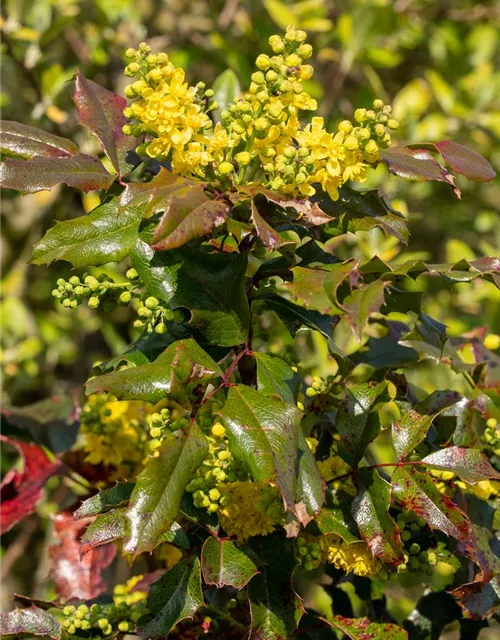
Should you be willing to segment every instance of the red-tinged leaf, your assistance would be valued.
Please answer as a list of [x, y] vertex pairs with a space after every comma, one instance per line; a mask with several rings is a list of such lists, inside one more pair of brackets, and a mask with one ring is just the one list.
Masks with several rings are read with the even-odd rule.
[[42, 448], [33, 443], [22, 442], [0, 435], [0, 440], [15, 447], [18, 451], [23, 461], [23, 470], [12, 469], [5, 475], [0, 486], [1, 497], [0, 516], [1, 521], [0, 530], [2, 534], [8, 531], [17, 523], [35, 511], [36, 505], [41, 496], [43, 487], [48, 479], [62, 470], [63, 466], [59, 460], [51, 460]]
[[430, 528], [439, 530], [465, 544], [471, 539], [471, 523], [461, 509], [449, 498], [440, 492], [435, 483], [428, 474], [421, 473], [412, 468], [408, 470], [403, 467], [398, 467], [394, 472], [391, 479], [394, 494], [404, 509], [414, 513], [426, 521]]
[[231, 586], [239, 590], [243, 588], [258, 571], [259, 559], [251, 548], [230, 540], [220, 540], [210, 536], [203, 545], [201, 557], [201, 569], [205, 583], [216, 585], [219, 589], [226, 585]]
[[0, 122], [0, 143], [1, 153], [5, 155], [11, 155], [28, 159], [35, 156], [39, 156], [48, 158], [72, 156], [78, 153], [78, 149], [72, 141], [44, 131], [35, 127], [12, 121], [4, 120]]
[[108, 544], [125, 536], [125, 520], [123, 510], [117, 509], [104, 514], [98, 515], [92, 523], [87, 528], [84, 534], [81, 538], [80, 554], [82, 558], [93, 549], [102, 545]]
[[453, 472], [466, 482], [472, 484], [485, 480], [493, 480], [500, 481], [500, 473], [493, 468], [483, 453], [477, 449], [470, 449], [457, 446], [451, 446], [431, 454], [422, 459], [422, 463], [429, 468]]
[[257, 234], [265, 246], [270, 249], [274, 249], [278, 247], [280, 243], [280, 237], [276, 230], [272, 228], [266, 220], [262, 217], [254, 200], [252, 198], [251, 205], [251, 219], [255, 227]]
[[444, 160], [453, 170], [471, 180], [483, 182], [487, 182], [493, 180], [496, 176], [495, 172], [488, 161], [481, 155], [465, 146], [450, 140], [443, 140], [434, 143], [435, 148], [439, 151]]
[[82, 153], [78, 153], [72, 156], [47, 158], [38, 156], [29, 160], [7, 159], [0, 164], [0, 187], [14, 189], [24, 193], [34, 193], [39, 191], [48, 190], [61, 183], [88, 192], [94, 190], [108, 189], [114, 181], [114, 177], [108, 173], [98, 159]]
[[209, 234], [215, 228], [225, 223], [229, 207], [225, 202], [218, 200], [210, 200], [204, 192], [204, 185], [198, 184], [194, 186], [189, 186], [174, 192], [165, 204], [165, 211], [154, 233], [151, 244], [152, 248], [158, 251], [179, 248], [192, 239]]
[[146, 211], [149, 216], [159, 211], [164, 210], [170, 196], [178, 190], [201, 185], [200, 183], [191, 179], [175, 175], [169, 169], [161, 168], [159, 173], [149, 182], [143, 183], [128, 183], [120, 198], [120, 207], [126, 207], [131, 204], [135, 206], [147, 204]]
[[348, 618], [341, 616], [334, 616], [328, 620], [320, 618], [330, 626], [344, 634], [352, 640], [407, 640], [408, 636], [407, 632], [397, 625], [390, 623], [376, 623], [372, 622], [367, 618]]
[[361, 340], [363, 330], [371, 314], [379, 311], [385, 300], [385, 289], [388, 284], [379, 280], [375, 280], [362, 288], [357, 289], [346, 298], [342, 306], [348, 315], [347, 317], [357, 338]]
[[450, 592], [464, 610], [468, 618], [479, 620], [487, 619], [500, 611], [500, 578], [496, 577], [485, 584], [482, 580], [476, 580], [472, 582], [464, 584]]
[[59, 622], [56, 617], [44, 610], [35, 606], [24, 609], [17, 609], [8, 612], [0, 613], [0, 637], [9, 636], [18, 639], [24, 636], [39, 636], [51, 638], [57, 640], [61, 637], [61, 627]]
[[136, 147], [136, 139], [132, 136], [125, 135], [121, 129], [128, 121], [122, 113], [127, 104], [124, 98], [107, 90], [96, 83], [87, 79], [78, 70], [75, 82], [75, 91], [73, 97], [78, 113], [79, 122], [92, 131], [100, 141], [104, 151], [119, 175], [129, 172], [125, 158], [127, 153]]
[[460, 191], [455, 185], [453, 176], [441, 165], [437, 161], [427, 149], [410, 149], [406, 147], [393, 147], [381, 151], [381, 158], [388, 168], [390, 172], [405, 179], [423, 181], [431, 180], [444, 182], [450, 186], [460, 199]]
[[111, 544], [99, 546], [90, 550], [84, 557], [80, 559], [80, 538], [88, 525], [92, 522], [91, 518], [74, 521], [71, 513], [65, 512], [54, 516], [54, 533], [57, 543], [48, 547], [48, 553], [51, 567], [50, 576], [54, 583], [55, 590], [60, 597], [66, 600], [74, 598], [85, 600], [93, 599], [105, 591], [107, 587], [101, 575], [102, 571], [111, 564], [116, 554], [116, 548]]

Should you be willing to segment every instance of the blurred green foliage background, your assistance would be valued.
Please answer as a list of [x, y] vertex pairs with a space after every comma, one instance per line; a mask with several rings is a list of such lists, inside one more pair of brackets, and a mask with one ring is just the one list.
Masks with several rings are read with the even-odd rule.
[[[500, 12], [498, 3], [467, 0], [300, 0], [5, 0], [2, 9], [2, 118], [21, 121], [75, 139], [84, 151], [97, 152], [97, 142], [77, 126], [72, 100], [72, 79], [77, 67], [88, 77], [119, 93], [124, 88], [124, 49], [145, 40], [156, 50], [167, 51], [175, 64], [184, 66], [191, 81], [202, 79], [208, 84], [229, 67], [247, 86], [256, 54], [267, 49], [267, 37], [293, 23], [307, 31], [315, 48], [316, 73], [307, 89], [319, 100], [320, 112], [332, 125], [378, 97], [394, 105], [395, 117], [402, 122], [395, 141], [431, 141], [450, 138], [468, 145], [487, 157], [498, 172], [500, 165], [500, 72], [498, 67]], [[120, 311], [109, 322], [81, 307], [74, 313], [55, 304], [49, 294], [57, 277], [68, 273], [65, 265], [54, 265], [48, 272], [28, 265], [32, 245], [54, 221], [80, 215], [98, 203], [95, 193], [84, 197], [66, 188], [21, 197], [11, 192], [4, 193], [2, 212], [2, 362], [5, 402], [23, 404], [74, 388], [85, 380], [93, 361], [118, 352], [129, 341], [127, 313]], [[402, 183], [379, 166], [368, 186], [382, 186], [394, 205], [410, 218], [412, 235], [409, 247], [402, 253], [394, 238], [385, 238], [380, 230], [357, 236], [348, 235], [334, 239], [337, 253], [403, 259], [418, 256], [436, 263], [499, 254], [500, 232], [498, 221], [499, 184], [460, 183], [464, 198], [459, 202], [442, 183]], [[425, 311], [448, 324], [453, 335], [487, 324], [489, 332], [500, 333], [499, 295], [492, 285], [480, 282], [448, 289], [445, 283], [423, 278], [416, 286], [429, 290]]]

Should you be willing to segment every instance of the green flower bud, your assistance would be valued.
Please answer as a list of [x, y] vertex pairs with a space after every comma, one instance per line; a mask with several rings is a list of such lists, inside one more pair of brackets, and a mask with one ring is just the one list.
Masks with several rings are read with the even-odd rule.
[[138, 278], [138, 274], [136, 270], [134, 268], [130, 268], [132, 269], [127, 270], [126, 274], [125, 274], [127, 279], [132, 280], [136, 279]]
[[299, 56], [303, 59], [307, 59], [311, 58], [313, 53], [313, 49], [311, 45], [309, 44], [301, 44], [298, 49], [297, 52]]
[[370, 140], [371, 134], [370, 130], [367, 128], [359, 128], [356, 134], [359, 140], [367, 141]]
[[150, 318], [152, 315], [152, 311], [146, 307], [141, 307], [137, 310], [137, 314], [141, 317], [146, 318]]
[[63, 300], [62, 303], [64, 307], [69, 308], [71, 305], [71, 300], [67, 298]]
[[125, 56], [130, 59], [132, 59], [136, 57], [137, 55], [137, 51], [133, 48], [128, 48], [125, 52]]
[[244, 151], [237, 154], [236, 153], [235, 160], [242, 166], [248, 166], [252, 160], [252, 156], [248, 152]]
[[285, 44], [281, 37], [277, 35], [272, 35], [269, 39], [269, 43], [274, 53], [281, 53], [285, 51]]
[[279, 77], [277, 72], [272, 69], [269, 69], [267, 72], [265, 77], [267, 81], [268, 82], [272, 83], [276, 81], [278, 78]]
[[78, 286], [80, 283], [80, 281], [79, 277], [75, 275], [76, 276], [72, 276], [69, 280], [69, 283], [74, 286]]
[[397, 120], [393, 119], [389, 119], [387, 123], [388, 128], [394, 130], [398, 128], [399, 127], [399, 123]]
[[251, 79], [254, 83], [258, 85], [262, 85], [265, 84], [265, 79], [264, 74], [260, 71], [256, 72], [254, 72], [251, 77]]
[[126, 67], [124, 72], [126, 76], [131, 77], [133, 77], [139, 73], [140, 69], [140, 65], [136, 62], [132, 62]]
[[382, 100], [380, 99], [375, 99], [373, 102], [373, 108], [377, 110], [379, 110], [383, 108], [384, 104]]
[[98, 280], [95, 277], [91, 276], [87, 276], [84, 281], [85, 283], [91, 290], [95, 290], [99, 288], [100, 284]]
[[161, 322], [155, 326], [155, 331], [158, 335], [162, 335], [166, 333], [167, 329], [167, 327], [165, 323]]
[[124, 291], [120, 294], [119, 298], [119, 302], [123, 304], [128, 304], [132, 298], [132, 295], [130, 291]]
[[366, 118], [366, 109], [362, 108], [357, 108], [354, 114], [354, 117], [357, 122], [361, 123], [365, 122]]
[[145, 303], [144, 303], [146, 307], [147, 308], [151, 310], [155, 309], [159, 304], [159, 300], [155, 297], [151, 296], [151, 297], [146, 298]]
[[88, 303], [89, 308], [93, 309], [97, 309], [99, 307], [100, 301], [98, 297], [94, 296], [93, 296], [89, 298]]
[[107, 618], [99, 618], [97, 622], [97, 626], [101, 629], [105, 629], [108, 626], [109, 622]]

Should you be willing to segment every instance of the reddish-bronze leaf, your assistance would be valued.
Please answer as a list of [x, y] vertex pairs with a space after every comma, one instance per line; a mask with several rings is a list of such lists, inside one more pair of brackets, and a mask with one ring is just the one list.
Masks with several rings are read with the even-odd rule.
[[42, 448], [33, 443], [22, 442], [0, 435], [2, 441], [16, 447], [23, 461], [23, 470], [12, 469], [5, 475], [0, 486], [1, 498], [0, 514], [1, 518], [0, 533], [4, 533], [9, 530], [17, 523], [35, 511], [36, 504], [41, 496], [43, 487], [48, 478], [60, 472], [63, 466], [59, 460], [51, 460]]
[[48, 157], [64, 157], [71, 156], [77, 153], [78, 149], [74, 143], [69, 140], [28, 125], [12, 121], [4, 120], [0, 122], [0, 147], [3, 154], [17, 156], [27, 159], [35, 156]]
[[439, 151], [444, 160], [453, 170], [471, 180], [483, 182], [487, 182], [493, 180], [496, 176], [495, 172], [488, 161], [481, 155], [465, 146], [450, 140], [443, 140], [434, 143], [435, 148]]
[[25, 609], [16, 609], [12, 611], [0, 613], [0, 636], [4, 637], [19, 638], [23, 637], [40, 636], [57, 640], [61, 637], [61, 627], [59, 622], [56, 617], [40, 608], [33, 606]]
[[475, 484], [478, 482], [489, 479], [499, 481], [500, 479], [500, 473], [493, 468], [483, 453], [477, 449], [470, 448], [470, 449], [457, 446], [453, 446], [437, 451], [423, 458], [422, 463], [431, 468], [440, 470], [451, 471], [458, 475], [461, 479], [470, 484]]
[[278, 247], [280, 243], [280, 238], [278, 232], [272, 228], [259, 212], [258, 208], [254, 200], [252, 198], [251, 205], [251, 219], [255, 227], [257, 234], [265, 246], [270, 249], [274, 249]]

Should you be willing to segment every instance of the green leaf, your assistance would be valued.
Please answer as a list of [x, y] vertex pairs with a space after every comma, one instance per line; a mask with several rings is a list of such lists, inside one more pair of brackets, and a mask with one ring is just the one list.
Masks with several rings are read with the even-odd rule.
[[295, 558], [290, 544], [281, 537], [273, 535], [253, 540], [253, 548], [262, 562], [259, 573], [249, 583], [248, 591], [250, 602], [252, 625], [252, 638], [258, 638], [264, 640], [285, 640], [291, 637], [296, 628], [304, 612], [302, 602], [293, 589], [292, 582], [292, 575], [295, 564]]
[[114, 541], [123, 538], [126, 532], [124, 513], [122, 509], [116, 509], [103, 514], [98, 515], [92, 523], [87, 528], [84, 534], [81, 538], [80, 555], [82, 557], [94, 548]]
[[258, 352], [254, 352], [253, 356], [257, 364], [257, 389], [268, 396], [276, 395], [285, 402], [292, 404], [295, 403], [293, 389], [293, 382], [296, 375], [290, 366], [285, 361], [278, 357]]
[[0, 613], [0, 637], [11, 636], [15, 638], [19, 638], [23, 636], [39, 636], [51, 638], [55, 640], [59, 640], [62, 632], [60, 624], [56, 617], [44, 610], [35, 606], [24, 609], [17, 609], [10, 611]]
[[77, 71], [73, 99], [77, 109], [79, 123], [87, 127], [100, 141], [104, 151], [119, 175], [123, 175], [129, 172], [130, 168], [126, 161], [127, 153], [136, 148], [137, 140], [132, 136], [128, 136], [123, 133], [122, 128], [128, 121], [122, 113], [126, 105], [126, 100], [121, 96], [113, 93], [91, 80], [86, 79], [81, 72]]
[[95, 190], [108, 189], [114, 181], [114, 177], [105, 170], [102, 164], [98, 159], [81, 153], [65, 157], [47, 157], [35, 156], [29, 160], [25, 160], [8, 158], [0, 164], [0, 187], [14, 189], [23, 193], [34, 193], [39, 191], [48, 190], [59, 184], [63, 183], [71, 187], [87, 192]]
[[384, 303], [384, 296], [386, 283], [376, 280], [369, 284], [352, 292], [344, 301], [342, 307], [347, 313], [347, 318], [356, 336], [361, 340], [363, 331], [370, 315], [375, 312], [379, 312], [380, 308]]
[[47, 158], [62, 157], [72, 156], [78, 153], [78, 149], [74, 143], [69, 140], [44, 131], [35, 127], [12, 121], [2, 120], [0, 123], [0, 147], [2, 155], [10, 155], [29, 159], [35, 156], [39, 156]]
[[423, 458], [421, 462], [427, 467], [434, 469], [453, 472], [466, 482], [472, 484], [485, 480], [500, 480], [500, 473], [493, 468], [484, 454], [479, 449], [465, 448], [456, 446], [452, 446], [447, 448], [437, 451]]
[[248, 338], [250, 316], [245, 287], [245, 276], [247, 264], [247, 255], [234, 253], [209, 253], [200, 249], [185, 248], [156, 253], [145, 240], [149, 241], [151, 234], [150, 229], [137, 243], [132, 256], [132, 262], [149, 293], [169, 303], [172, 308], [187, 308], [191, 313], [190, 326], [200, 331], [209, 343], [224, 346], [234, 346], [245, 342]]
[[342, 616], [334, 616], [328, 620], [322, 619], [331, 626], [344, 634], [352, 640], [387, 640], [408, 640], [408, 635], [406, 631], [397, 625], [390, 623], [376, 623], [372, 622], [367, 618], [346, 618]]
[[450, 140], [442, 140], [433, 144], [442, 156], [445, 162], [450, 165], [453, 170], [471, 180], [486, 182], [493, 180], [496, 176], [495, 172], [488, 161], [481, 155], [465, 146]]
[[196, 423], [192, 423], [187, 434], [177, 431], [166, 439], [158, 450], [158, 457], [150, 458], [146, 466], [136, 479], [136, 485], [130, 499], [130, 504], [125, 514], [127, 521], [128, 537], [123, 549], [134, 557], [145, 551], [151, 551], [159, 541], [160, 536], [169, 530], [177, 515], [184, 490], [208, 452], [208, 442]]
[[441, 413], [447, 408], [458, 402], [462, 396], [456, 392], [448, 390], [449, 391], [436, 391], [431, 394], [420, 403], [408, 409], [400, 407], [400, 420], [392, 424], [392, 441], [395, 452], [399, 460], [404, 459], [425, 437], [435, 417]]
[[442, 494], [428, 474], [421, 473], [412, 468], [408, 470], [404, 467], [397, 467], [394, 472], [391, 479], [394, 495], [399, 501], [403, 508], [414, 513], [425, 520], [431, 529], [436, 529], [466, 544], [471, 537], [471, 528], [469, 520], [459, 508], [446, 496]]
[[324, 265], [318, 268], [307, 268], [302, 265], [292, 268], [293, 281], [285, 284], [295, 300], [300, 300], [306, 308], [318, 311], [325, 314], [339, 314], [343, 312], [336, 297], [337, 288], [347, 279], [349, 275], [356, 267], [358, 263], [351, 261], [345, 264]]
[[235, 457], [247, 465], [255, 481], [273, 482], [279, 485], [286, 507], [295, 513], [296, 468], [300, 425], [300, 413], [296, 406], [269, 398], [262, 393], [244, 385], [236, 385], [230, 388], [225, 406], [222, 412], [229, 440], [230, 449]]
[[175, 191], [164, 204], [165, 211], [154, 233], [151, 243], [152, 248], [158, 251], [179, 248], [187, 242], [195, 238], [209, 234], [213, 229], [225, 223], [229, 208], [227, 204], [220, 200], [210, 200], [204, 191], [204, 185], [196, 184]]
[[366, 448], [379, 431], [380, 427], [378, 413], [371, 410], [377, 399], [386, 388], [387, 382], [378, 383], [374, 381], [354, 385], [347, 389], [343, 403], [339, 408], [336, 420], [336, 429], [342, 437], [340, 445], [341, 455], [351, 466], [355, 466], [363, 456]]
[[419, 361], [419, 355], [417, 351], [410, 347], [402, 345], [396, 340], [389, 336], [377, 339], [371, 338], [357, 351], [348, 357], [356, 364], [361, 363], [365, 363], [377, 369], [389, 367], [396, 368], [413, 364]]
[[148, 614], [139, 619], [138, 625], [141, 636], [153, 639], [166, 637], [177, 623], [186, 618], [192, 618], [198, 609], [204, 604], [202, 591], [199, 559], [194, 555], [178, 563], [151, 586], [150, 594], [146, 603]]
[[276, 313], [284, 323], [291, 335], [294, 336], [304, 326], [322, 333], [325, 337], [330, 338], [335, 327], [340, 319], [340, 315], [336, 316], [325, 315], [313, 310], [309, 310], [296, 304], [277, 294], [258, 294], [255, 299], [264, 300], [268, 308]]
[[444, 628], [455, 620], [460, 619], [462, 615], [459, 607], [455, 601], [449, 593], [443, 591], [439, 592], [431, 592], [428, 590], [419, 600], [409, 616], [404, 622], [404, 626], [409, 632], [410, 638], [418, 640], [427, 640], [427, 638], [440, 638]]
[[360, 469], [356, 477], [356, 484], [358, 488], [358, 493], [352, 504], [352, 515], [359, 528], [361, 536], [375, 557], [379, 558], [382, 562], [396, 566], [404, 561], [401, 539], [399, 529], [389, 514], [389, 509], [391, 502], [391, 485], [384, 480], [376, 470]]
[[88, 215], [58, 223], [48, 231], [42, 239], [35, 245], [31, 260], [35, 264], [49, 264], [55, 260], [66, 260], [76, 267], [92, 265], [96, 266], [111, 262], [118, 262], [130, 253], [137, 238], [139, 226], [143, 216], [143, 210], [137, 207], [131, 207], [119, 213], [117, 201], [113, 200], [96, 208]]
[[190, 544], [189, 536], [186, 532], [178, 522], [173, 522], [169, 530], [164, 533], [159, 539], [159, 543], [170, 543], [185, 549], [189, 549], [191, 545]]
[[313, 514], [317, 514], [320, 510], [325, 498], [325, 485], [320, 475], [316, 460], [307, 443], [301, 427], [299, 435], [298, 470], [297, 476], [296, 501], [298, 504], [302, 503], [306, 508], [306, 513], [301, 513], [297, 508], [299, 520], [305, 527]]
[[210, 536], [203, 545], [201, 559], [201, 569], [205, 583], [214, 585], [219, 589], [225, 586], [231, 586], [240, 591], [258, 571], [259, 559], [250, 547], [230, 540], [220, 540]]
[[157, 403], [167, 395], [180, 402], [190, 397], [198, 397], [201, 389], [213, 378], [222, 375], [222, 371], [215, 361], [198, 345], [194, 339], [178, 340], [171, 344], [154, 362], [113, 372], [91, 379], [86, 386], [86, 394], [90, 394], [105, 391], [113, 393], [118, 399], [135, 400]]
[[343, 512], [343, 510], [339, 508], [323, 508], [316, 519], [316, 523], [321, 533], [325, 535], [330, 533], [338, 535], [347, 543], [355, 542], [358, 541], [358, 537], [352, 532], [355, 527], [354, 522], [351, 522], [350, 516]]
[[73, 518], [76, 520], [87, 517], [97, 515], [111, 508], [115, 508], [127, 503], [130, 498], [134, 487], [134, 483], [123, 482], [125, 483], [118, 483], [109, 489], [100, 489], [97, 494], [85, 500], [73, 514]]
[[280, 237], [278, 233], [264, 218], [260, 213], [254, 198], [251, 201], [251, 218], [259, 238], [268, 249], [276, 249], [280, 244]]
[[240, 96], [242, 92], [238, 77], [232, 69], [227, 69], [218, 76], [211, 85], [214, 92], [214, 99], [218, 104], [218, 109], [213, 112], [212, 111], [215, 122], [220, 122], [221, 119], [220, 114], [227, 109], [234, 99]]

